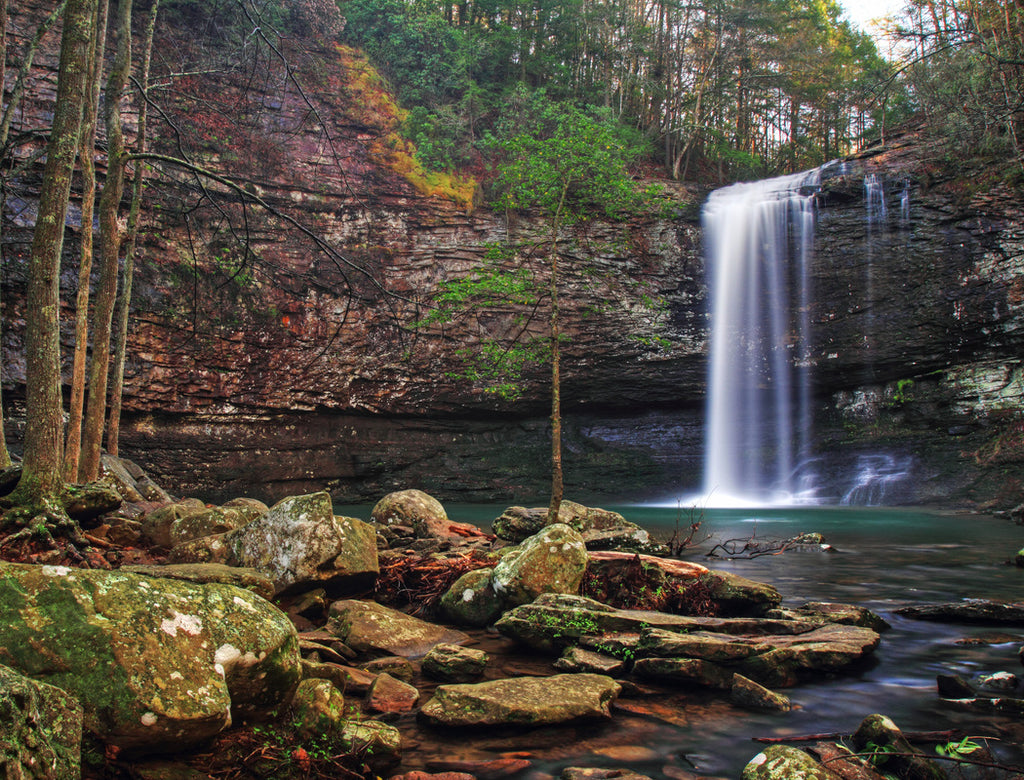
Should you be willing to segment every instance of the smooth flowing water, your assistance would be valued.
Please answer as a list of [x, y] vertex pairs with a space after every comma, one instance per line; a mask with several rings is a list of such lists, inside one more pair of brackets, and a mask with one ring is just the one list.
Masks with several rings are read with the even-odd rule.
[[[596, 726], [458, 735], [420, 729], [410, 717], [401, 724], [413, 748], [406, 756], [413, 765], [428, 766], [431, 761], [482, 760], [521, 754], [532, 760], [533, 769], [556, 775], [567, 766], [626, 767], [655, 778], [679, 778], [685, 771], [701, 777], [738, 778], [746, 762], [761, 750], [753, 738], [826, 732], [851, 733], [866, 715], [881, 711], [907, 731], [965, 728], [970, 734], [997, 737], [999, 758], [1024, 765], [1018, 746], [1024, 742], [1024, 723], [1002, 716], [962, 712], [939, 700], [935, 685], [936, 673], [971, 675], [986, 672], [1021, 671], [1017, 653], [1024, 639], [1024, 627], [963, 626], [909, 620], [893, 613], [897, 607], [974, 598], [1019, 600], [1024, 581], [1024, 571], [1005, 563], [1024, 543], [1024, 529], [1005, 520], [982, 516], [934, 513], [914, 510], [840, 507], [754, 510], [705, 510], [700, 531], [713, 536], [694, 549], [689, 559], [777, 586], [788, 606], [819, 599], [867, 606], [890, 622], [892, 629], [884, 633], [871, 665], [850, 675], [810, 681], [784, 691], [797, 707], [790, 713], [760, 713], [734, 708], [723, 695], [681, 690], [650, 697], [622, 697], [610, 722]], [[837, 551], [832, 553], [793, 551], [746, 560], [720, 560], [703, 556], [714, 544], [729, 539], [781, 539], [812, 531], [821, 532]], [[678, 517], [684, 526], [701, 514], [672, 507], [611, 507], [662, 537], [671, 534]], [[450, 517], [485, 527], [504, 509], [500, 505], [447, 506]], [[524, 659], [521, 673], [552, 673], [549, 658]], [[1011, 635], [994, 645], [961, 644], [962, 640], [998, 631]]]
[[791, 503], [814, 497], [814, 477], [804, 469], [811, 449], [808, 267], [814, 236], [814, 193], [820, 182], [819, 170], [769, 180], [737, 184], [712, 192], [703, 211], [711, 311], [709, 376], [704, 481], [705, 503], [722, 506], [750, 503]]

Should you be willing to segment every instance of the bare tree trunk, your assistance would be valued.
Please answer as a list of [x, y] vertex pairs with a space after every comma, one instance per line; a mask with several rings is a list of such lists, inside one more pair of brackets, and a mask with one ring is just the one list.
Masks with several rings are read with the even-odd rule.
[[54, 119], [48, 145], [37, 217], [29, 263], [26, 326], [26, 423], [22, 477], [10, 499], [12, 503], [44, 509], [48, 514], [59, 515], [58, 498], [62, 488], [63, 408], [61, 388], [59, 320], [59, 273], [64, 234], [64, 227], [77, 151], [85, 93], [85, 84], [96, 0], [68, 0], [65, 12]]
[[552, 373], [551, 418], [552, 452], [551, 471], [552, 485], [548, 516], [548, 523], [558, 522], [560, 507], [563, 498], [562, 437], [562, 425], [560, 409], [560, 320], [558, 291], [559, 265], [558, 243], [559, 237], [560, 217], [571, 182], [566, 182], [563, 187], [559, 204], [552, 219], [552, 227], [550, 260], [551, 268], [550, 291], [551, 369]]
[[93, 342], [79, 479], [83, 482], [93, 481], [99, 477], [101, 448], [106, 414], [107, 386], [109, 373], [112, 321], [117, 289], [118, 263], [121, 239], [117, 217], [123, 192], [125, 158], [126, 154], [121, 124], [121, 100], [131, 67], [131, 1], [119, 2], [117, 32], [117, 52], [104, 97], [104, 110], [108, 147], [108, 168], [100, 203], [100, 275], [92, 325]]
[[[10, 97], [0, 120], [0, 148], [6, 147], [15, 111], [21, 102], [24, 93], [25, 85], [37, 49], [43, 37], [61, 16], [67, 0], [61, 0], [46, 19], [39, 25], [32, 39], [26, 47], [21, 58], [22, 62], [13, 86]], [[0, 23], [2, 27], [0, 34], [0, 89], [5, 82], [6, 48], [6, 34], [8, 18], [8, 0], [0, 0]], [[6, 468], [11, 465], [11, 458], [7, 446], [4, 431], [2, 397], [0, 397], [0, 467]], [[2, 231], [2, 221], [0, 221], [0, 231]]]
[[[133, 283], [133, 269], [139, 220], [145, 162], [137, 159], [134, 170], [132, 200], [129, 214], [123, 278], [116, 314], [117, 329], [115, 336], [115, 349], [110, 407], [107, 434], [108, 451], [115, 456], [119, 454], [119, 427], [122, 404], [124, 371], [126, 359], [128, 325]], [[139, 80], [141, 89], [138, 126], [137, 153], [144, 154], [147, 149], [148, 99], [148, 87], [153, 38], [159, 7], [159, 0], [153, 0], [147, 19]]]
[[[0, 96], [2, 96], [5, 80], [6, 55], [8, 6], [7, 0], [0, 0]], [[2, 381], [0, 381], [0, 467], [5, 469], [11, 466], [12, 462], [7, 445], [4, 427], [4, 420], [2, 396]], [[2, 264], [2, 241], [0, 241], [0, 264]], [[0, 335], [2, 335], [2, 315], [0, 315]], [[0, 380], [2, 380], [2, 361], [0, 361]], [[0, 207], [2, 207], [2, 200], [0, 200]]]
[[64, 478], [68, 483], [77, 481], [80, 454], [88, 343], [88, 322], [91, 274], [93, 259], [93, 224], [96, 190], [95, 161], [96, 128], [105, 49], [108, 0], [99, 0], [96, 10], [95, 34], [91, 45], [90, 64], [87, 85], [89, 101], [84, 108], [79, 153], [82, 176], [82, 225], [80, 263], [76, 301], [75, 342], [64, 466]]

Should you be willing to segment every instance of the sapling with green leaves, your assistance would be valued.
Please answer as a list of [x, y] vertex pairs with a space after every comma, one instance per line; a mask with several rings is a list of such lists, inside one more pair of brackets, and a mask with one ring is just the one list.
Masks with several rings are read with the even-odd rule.
[[[627, 165], [641, 150], [615, 121], [600, 112], [546, 103], [525, 129], [491, 143], [499, 161], [494, 187], [495, 206], [509, 212], [529, 213], [541, 218], [544, 228], [534, 245], [546, 253], [546, 279], [514, 264], [524, 245], [509, 241], [503, 258], [499, 250], [464, 277], [441, 284], [431, 322], [445, 322], [469, 309], [512, 306], [518, 313], [508, 331], [483, 337], [479, 346], [463, 351], [466, 379], [489, 382], [489, 388], [507, 398], [519, 397], [525, 367], [546, 360], [551, 372], [551, 432], [552, 436], [550, 522], [556, 521], [563, 496], [561, 436], [561, 349], [563, 340], [560, 304], [560, 242], [565, 227], [598, 217], [618, 219], [639, 207], [642, 197], [628, 173]], [[540, 323], [546, 313], [546, 330]]]

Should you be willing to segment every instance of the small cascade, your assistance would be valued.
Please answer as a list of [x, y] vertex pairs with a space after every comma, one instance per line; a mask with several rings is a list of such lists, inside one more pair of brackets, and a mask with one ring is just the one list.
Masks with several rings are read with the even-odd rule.
[[900, 226], [905, 229], [909, 227], [910, 223], [910, 179], [904, 179], [900, 197]]
[[843, 496], [840, 503], [846, 505], [872, 506], [885, 504], [890, 500], [893, 489], [908, 477], [911, 466], [911, 459], [906, 457], [902, 458], [887, 454], [871, 454], [858, 457], [855, 478], [853, 484]]
[[703, 214], [711, 298], [711, 336], [704, 481], [705, 505], [788, 503], [812, 499], [814, 479], [801, 465], [814, 462], [810, 459], [811, 427], [808, 266], [812, 255], [815, 218], [814, 195], [820, 184], [820, 170], [763, 181], [738, 184], [711, 193]]
[[864, 179], [867, 221], [870, 228], [879, 225], [883, 225], [887, 217], [887, 208], [885, 198], [884, 182], [875, 174], [867, 174]]

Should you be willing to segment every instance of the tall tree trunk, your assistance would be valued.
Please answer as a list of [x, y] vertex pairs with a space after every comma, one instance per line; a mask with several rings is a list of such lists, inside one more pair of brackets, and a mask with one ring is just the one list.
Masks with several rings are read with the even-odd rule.
[[99, 477], [101, 448], [106, 414], [107, 387], [109, 374], [112, 321], [117, 291], [118, 262], [121, 243], [121, 237], [117, 217], [122, 196], [126, 153], [121, 124], [121, 100], [131, 67], [131, 1], [124, 0], [119, 3], [117, 31], [117, 52], [104, 97], [104, 111], [108, 148], [108, 168], [100, 203], [100, 276], [93, 316], [93, 347], [89, 375], [88, 398], [78, 479], [83, 482], [93, 481]]
[[[7, 0], [0, 0], [0, 97], [5, 83], [5, 74], [6, 56], [8, 5]], [[11, 466], [12, 462], [7, 445], [4, 427], [4, 420], [2, 396], [2, 361], [0, 361], [0, 467], [5, 469]], [[0, 240], [0, 264], [2, 264], [3, 244]], [[2, 335], [2, 316], [0, 316], [0, 335]], [[0, 208], [2, 208], [2, 199], [0, 199]]]
[[[25, 85], [35, 54], [42, 39], [64, 11], [66, 0], [61, 0], [39, 27], [22, 54], [20, 67], [0, 122], [0, 149], [5, 148], [8, 140], [11, 126], [17, 108], [20, 104], [24, 93]], [[6, 71], [6, 34], [8, 18], [8, 0], [0, 0], [0, 23], [2, 27], [0, 34], [0, 90], [5, 83]], [[0, 467], [5, 468], [11, 464], [11, 459], [5, 438], [2, 399], [0, 396]], [[0, 220], [0, 237], [2, 237], [2, 220]]]
[[88, 102], [84, 108], [79, 153], [82, 176], [82, 232], [75, 321], [75, 342], [64, 466], [64, 479], [68, 482], [77, 482], [80, 453], [88, 344], [88, 322], [91, 276], [93, 260], [93, 224], [96, 190], [95, 161], [96, 128], [105, 49], [108, 0], [99, 0], [96, 10], [95, 34], [91, 46], [90, 65], [87, 83]]
[[63, 407], [61, 389], [59, 321], [59, 274], [65, 222], [79, 138], [83, 105], [86, 98], [85, 84], [96, 0], [68, 0], [65, 11], [54, 119], [49, 140], [28, 271], [26, 330], [26, 420], [22, 477], [10, 498], [11, 503], [42, 508], [52, 514], [60, 515], [57, 500], [62, 489]]
[[[115, 352], [113, 365], [111, 398], [107, 434], [108, 451], [115, 456], [119, 454], [119, 427], [122, 404], [124, 371], [126, 359], [128, 325], [133, 283], [133, 271], [141, 203], [145, 162], [136, 159], [133, 180], [132, 200], [129, 214], [123, 278], [116, 314]], [[159, 7], [159, 0], [153, 0], [147, 19], [139, 80], [141, 89], [138, 126], [137, 153], [144, 154], [147, 149], [148, 101], [148, 86], [153, 39]]]
[[559, 239], [560, 215], [565, 203], [571, 183], [567, 181], [563, 186], [559, 204], [552, 219], [552, 226], [550, 260], [550, 326], [551, 348], [551, 426], [552, 446], [551, 473], [552, 485], [548, 516], [548, 523], [557, 522], [563, 497], [562, 438], [562, 423], [560, 409], [560, 318], [558, 293], [559, 265], [558, 243]]

